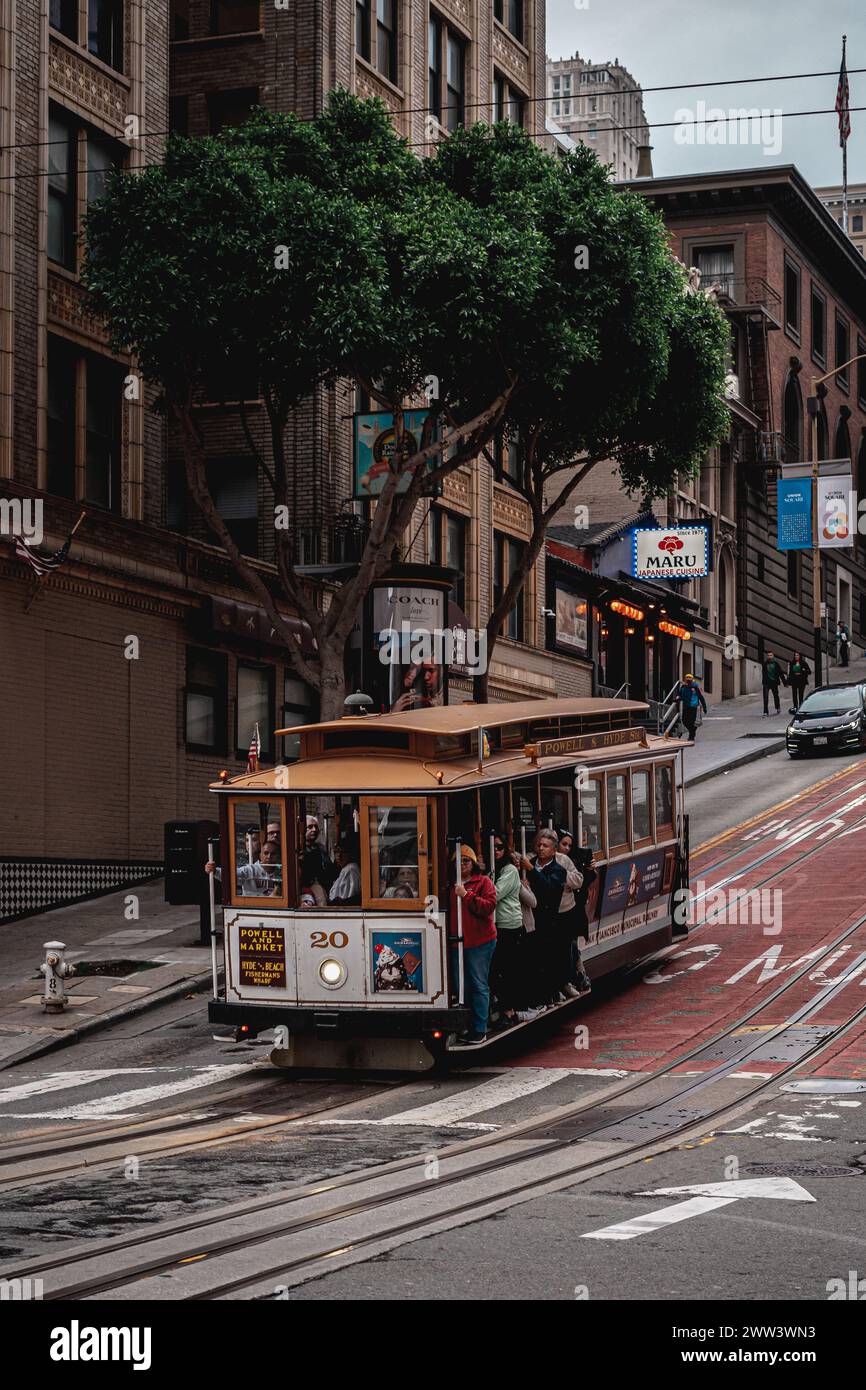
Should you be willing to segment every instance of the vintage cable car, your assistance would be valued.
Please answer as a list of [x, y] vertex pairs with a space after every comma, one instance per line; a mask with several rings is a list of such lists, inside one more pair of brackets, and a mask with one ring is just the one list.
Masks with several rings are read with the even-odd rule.
[[[469, 703], [384, 715], [353, 714], [339, 720], [277, 732], [300, 740], [299, 758], [289, 764], [225, 779], [212, 787], [220, 802], [225, 984], [209, 1005], [210, 1019], [235, 1025], [249, 1036], [277, 1028], [273, 1062], [283, 1067], [425, 1070], [462, 1051], [456, 1040], [468, 1022], [460, 960], [459, 923], [446, 921], [455, 846], [468, 843], [488, 865], [494, 827], [521, 851], [541, 827], [571, 827], [577, 844], [594, 848], [597, 876], [587, 907], [590, 934], [583, 961], [593, 979], [659, 950], [677, 935], [673, 894], [688, 885], [688, 844], [681, 757], [684, 742], [647, 733], [645, 703], [582, 698], [481, 705]], [[472, 1053], [475, 1058], [500, 1039], [501, 1031]]]

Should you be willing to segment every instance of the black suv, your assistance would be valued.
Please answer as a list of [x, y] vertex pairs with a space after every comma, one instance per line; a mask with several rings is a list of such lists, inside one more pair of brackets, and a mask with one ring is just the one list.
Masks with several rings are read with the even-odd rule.
[[804, 701], [794, 716], [786, 731], [786, 744], [789, 755], [794, 758], [813, 750], [866, 747], [866, 683], [850, 683], [817, 687]]

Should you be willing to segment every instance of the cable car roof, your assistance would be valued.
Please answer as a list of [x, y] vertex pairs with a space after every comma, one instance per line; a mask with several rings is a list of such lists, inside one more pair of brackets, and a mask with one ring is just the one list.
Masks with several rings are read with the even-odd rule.
[[325, 730], [374, 727], [420, 733], [441, 734], [456, 734], [476, 731], [480, 726], [488, 729], [529, 721], [541, 721], [585, 715], [602, 715], [608, 713], [644, 713], [649, 709], [646, 702], [583, 697], [567, 699], [551, 698], [525, 701], [483, 704], [468, 702], [394, 714], [352, 716], [317, 724], [310, 724], [275, 730], [277, 735]]
[[[355, 747], [351, 738], [337, 747], [320, 746], [294, 763], [243, 774], [212, 784], [213, 790], [229, 790], [233, 793], [345, 794], [383, 792], [422, 795], [482, 787], [573, 767], [578, 763], [589, 765], [617, 765], [679, 752], [686, 742], [648, 733], [639, 725], [610, 725], [609, 730], [583, 735], [578, 731], [551, 738], [551, 725], [584, 717], [644, 715], [648, 707], [645, 703], [584, 698], [580, 699], [549, 699], [501, 704], [467, 704], [378, 716], [350, 717], [286, 731], [321, 740], [326, 734], [358, 735]], [[481, 728], [489, 730], [516, 724], [526, 725], [524, 746], [492, 749], [480, 768], [476, 750], [466, 747], [447, 752], [436, 750], [435, 737], [469, 735]], [[595, 738], [612, 740], [602, 746], [558, 749], [557, 742], [585, 743]], [[395, 744], [372, 746], [373, 737], [390, 730]], [[397, 745], [399, 734], [410, 736]], [[365, 735], [372, 743], [365, 747]]]

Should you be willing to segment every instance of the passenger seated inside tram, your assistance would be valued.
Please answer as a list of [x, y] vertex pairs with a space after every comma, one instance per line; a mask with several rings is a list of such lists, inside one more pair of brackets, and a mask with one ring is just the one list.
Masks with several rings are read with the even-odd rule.
[[391, 884], [385, 890], [383, 897], [388, 898], [418, 899], [418, 883], [416, 870], [409, 866], [404, 866], [397, 869]]
[[346, 835], [336, 849], [336, 861], [339, 872], [328, 894], [329, 903], [337, 905], [358, 905], [361, 901], [361, 877], [359, 863], [359, 842], [356, 836]]
[[260, 857], [261, 847], [261, 832], [259, 827], [254, 825], [249, 825], [244, 832], [245, 846], [248, 862], [253, 863], [258, 861]]
[[276, 842], [279, 846], [281, 839], [281, 827], [279, 822], [268, 822], [266, 829], [266, 840]]
[[320, 840], [320, 827], [318, 817], [309, 814], [306, 819], [305, 842], [301, 871], [301, 886], [317, 883], [321, 886], [325, 899], [337, 875], [337, 870]]
[[[261, 847], [260, 857], [253, 862], [236, 865], [236, 892], [242, 896], [261, 897], [280, 896], [282, 892], [282, 869], [279, 846], [273, 842], [268, 841]], [[217, 881], [221, 881], [221, 869], [212, 860], [205, 864], [205, 871], [215, 875]]]

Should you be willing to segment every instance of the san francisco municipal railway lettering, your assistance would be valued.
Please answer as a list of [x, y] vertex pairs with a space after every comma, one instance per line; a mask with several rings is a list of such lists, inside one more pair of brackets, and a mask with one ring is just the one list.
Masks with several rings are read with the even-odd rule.
[[605, 749], [626, 744], [639, 743], [645, 746], [647, 741], [645, 728], [628, 728], [624, 729], [575, 736], [566, 738], [542, 740], [526, 746], [525, 755], [534, 761], [544, 757], [556, 757], [589, 751]]
[[240, 983], [258, 987], [281, 988], [286, 987], [285, 934], [284, 928], [240, 926], [238, 940], [240, 972]]

